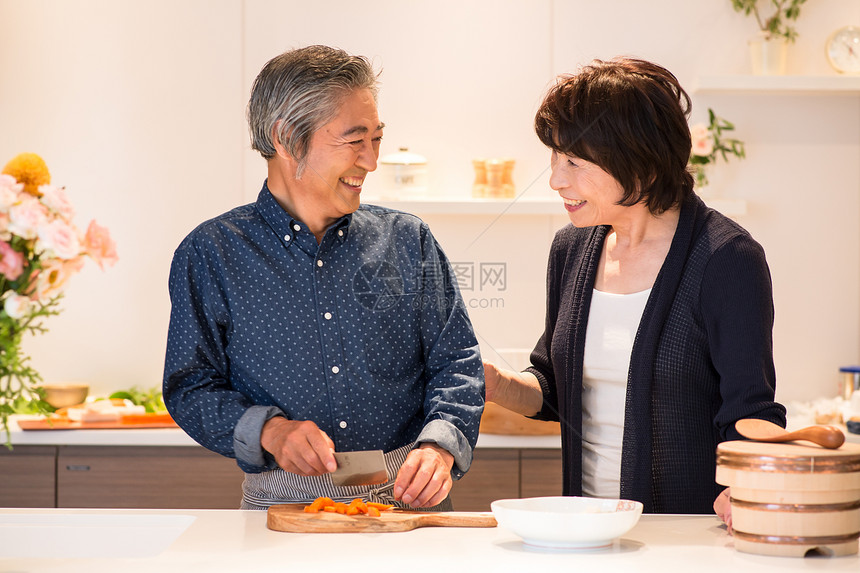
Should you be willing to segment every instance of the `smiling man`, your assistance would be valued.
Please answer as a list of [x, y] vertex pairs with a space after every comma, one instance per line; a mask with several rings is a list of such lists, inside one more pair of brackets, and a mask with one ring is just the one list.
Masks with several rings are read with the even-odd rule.
[[[377, 79], [367, 59], [323, 46], [313, 46], [284, 53], [268, 62], [255, 81], [247, 111], [253, 147], [267, 160], [268, 176], [255, 203], [236, 208], [199, 226], [177, 248], [170, 271], [171, 312], [163, 389], [166, 405], [179, 425], [196, 441], [219, 454], [235, 458], [245, 473], [242, 508], [263, 510], [275, 503], [307, 502], [321, 495], [343, 500], [356, 497], [420, 508], [449, 509], [451, 483], [469, 469], [484, 402], [483, 370], [476, 340], [449, 262], [424, 222], [414, 216], [380, 207], [360, 205], [360, 194], [367, 174], [376, 169], [383, 129], [376, 107]], [[389, 481], [374, 486], [335, 486], [329, 474], [337, 468], [334, 452], [383, 449]]]

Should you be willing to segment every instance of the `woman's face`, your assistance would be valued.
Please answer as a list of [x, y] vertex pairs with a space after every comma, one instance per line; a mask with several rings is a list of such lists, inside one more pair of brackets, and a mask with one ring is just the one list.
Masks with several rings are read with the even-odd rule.
[[552, 151], [550, 185], [562, 198], [572, 224], [577, 227], [585, 227], [608, 224], [612, 225], [626, 208], [617, 204], [623, 196], [623, 188], [616, 179], [597, 165], [577, 157]]

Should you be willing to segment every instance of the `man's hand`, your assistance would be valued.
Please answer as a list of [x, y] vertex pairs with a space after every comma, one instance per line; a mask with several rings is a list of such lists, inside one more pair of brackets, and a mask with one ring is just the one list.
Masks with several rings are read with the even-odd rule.
[[723, 520], [727, 527], [727, 531], [730, 535], [732, 532], [732, 522], [730, 496], [730, 488], [727, 488], [719, 494], [713, 505], [715, 513]]
[[454, 460], [453, 455], [446, 450], [432, 443], [423, 443], [416, 449], [410, 452], [406, 460], [399, 470], [393, 491], [395, 499], [400, 500], [414, 507], [430, 507], [441, 503], [447, 496], [452, 486], [451, 470]]
[[261, 444], [264, 449], [273, 455], [277, 463], [283, 470], [303, 476], [315, 476], [332, 472], [338, 467], [333, 454], [334, 450], [334, 443], [314, 422], [289, 420], [279, 415], [267, 421], [262, 428], [261, 437]]

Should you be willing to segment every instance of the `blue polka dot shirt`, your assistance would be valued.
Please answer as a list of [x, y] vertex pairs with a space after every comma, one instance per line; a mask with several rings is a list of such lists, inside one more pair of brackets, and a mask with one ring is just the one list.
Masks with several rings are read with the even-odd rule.
[[290, 216], [264, 186], [255, 203], [239, 207], [200, 225], [185, 238], [174, 254], [169, 280], [171, 310], [163, 388], [165, 403], [177, 423], [198, 443], [220, 454], [235, 458], [244, 471], [254, 473], [277, 467], [272, 456], [260, 447], [260, 432], [265, 421], [279, 414], [293, 420], [312, 420], [334, 441], [337, 451], [376, 449], [390, 451], [409, 443], [435, 442], [454, 454], [456, 478], [469, 468], [484, 402], [483, 370], [477, 342], [450, 265], [426, 224], [413, 215], [367, 204], [331, 225], [319, 244], [306, 225]]

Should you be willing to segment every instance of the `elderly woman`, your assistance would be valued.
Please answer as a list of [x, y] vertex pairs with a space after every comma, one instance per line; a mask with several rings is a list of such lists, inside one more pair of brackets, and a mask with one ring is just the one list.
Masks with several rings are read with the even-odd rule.
[[561, 77], [546, 96], [535, 118], [536, 134], [551, 151], [551, 187], [560, 195], [572, 224], [557, 232], [549, 256], [545, 330], [531, 354], [531, 366], [520, 373], [485, 364], [488, 399], [530, 417], [561, 421], [564, 482], [563, 494], [639, 500], [648, 513], [710, 513], [721, 488], [715, 482], [715, 448], [722, 440], [741, 439], [733, 424], [741, 418], [761, 418], [785, 426], [785, 408], [774, 401], [775, 373], [772, 355], [773, 302], [770, 274], [763, 249], [742, 227], [706, 206], [693, 192], [693, 178], [686, 168], [692, 145], [687, 120], [691, 100], [672, 73], [653, 63], [632, 59], [593, 62], [576, 75]]

